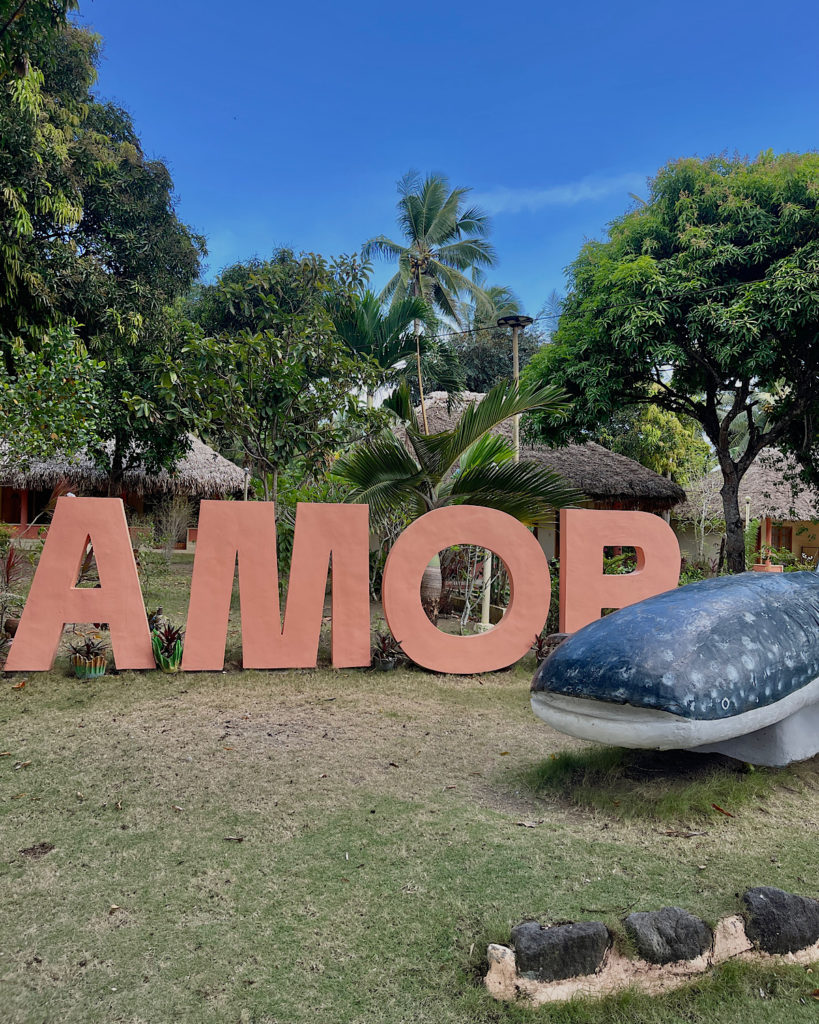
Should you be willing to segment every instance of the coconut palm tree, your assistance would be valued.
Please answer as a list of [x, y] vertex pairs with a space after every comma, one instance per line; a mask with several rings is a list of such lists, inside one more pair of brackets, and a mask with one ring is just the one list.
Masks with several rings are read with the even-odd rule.
[[[469, 272], [494, 265], [496, 259], [494, 249], [486, 240], [489, 228], [488, 216], [475, 206], [464, 209], [464, 199], [470, 189], [463, 187], [451, 188], [448, 179], [442, 175], [430, 175], [422, 180], [418, 172], [411, 171], [399, 181], [398, 222], [404, 237], [404, 242], [396, 242], [383, 235], [370, 239], [361, 252], [365, 260], [375, 256], [398, 261], [398, 269], [382, 291], [382, 299], [396, 301], [408, 295], [425, 299], [429, 305], [460, 325], [459, 299], [466, 295], [478, 296], [482, 291]], [[416, 356], [424, 433], [429, 433], [424, 402], [421, 362], [420, 322], [415, 322]]]
[[[507, 513], [529, 526], [552, 520], [555, 509], [583, 501], [583, 496], [557, 474], [532, 460], [514, 461], [514, 449], [506, 438], [491, 431], [509, 417], [536, 409], [559, 416], [568, 411], [567, 397], [554, 386], [517, 388], [513, 382], [503, 381], [490, 391], [481, 402], [466, 407], [454, 428], [430, 435], [423, 432], [412, 407], [409, 390], [404, 382], [387, 403], [399, 418], [406, 443], [391, 429], [340, 457], [333, 468], [333, 477], [350, 488], [346, 501], [368, 503], [374, 522], [385, 522], [397, 514], [411, 520], [435, 508], [456, 504], [487, 506]], [[435, 619], [441, 591], [440, 567], [431, 564], [426, 574], [421, 596], [430, 617]]]

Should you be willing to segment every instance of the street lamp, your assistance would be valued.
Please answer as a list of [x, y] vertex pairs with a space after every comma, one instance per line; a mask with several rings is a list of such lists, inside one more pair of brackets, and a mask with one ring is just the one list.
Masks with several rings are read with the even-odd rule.
[[[498, 328], [512, 327], [513, 353], [513, 378], [517, 389], [519, 385], [519, 334], [520, 330], [533, 323], [533, 318], [522, 314], [513, 314], [499, 317], [497, 324]], [[513, 419], [513, 440], [515, 455], [515, 461], [519, 461], [520, 453], [520, 417], [518, 413]]]

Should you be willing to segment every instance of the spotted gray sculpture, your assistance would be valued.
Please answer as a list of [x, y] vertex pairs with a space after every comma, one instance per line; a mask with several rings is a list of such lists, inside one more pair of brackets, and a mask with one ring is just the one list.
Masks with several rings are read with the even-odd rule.
[[819, 752], [819, 575], [808, 571], [779, 574], [751, 572], [693, 583], [626, 607], [591, 624], [569, 637], [540, 665], [532, 684], [533, 711], [558, 730], [583, 739], [632, 748], [696, 750], [721, 753], [759, 765], [781, 765], [808, 758]]

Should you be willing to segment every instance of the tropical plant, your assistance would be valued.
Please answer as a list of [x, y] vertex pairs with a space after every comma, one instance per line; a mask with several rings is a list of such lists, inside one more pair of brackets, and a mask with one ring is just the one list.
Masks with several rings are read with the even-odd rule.
[[[486, 240], [489, 229], [489, 218], [476, 206], [463, 209], [468, 187], [452, 188], [444, 175], [429, 175], [424, 179], [415, 171], [411, 171], [399, 181], [398, 222], [404, 237], [404, 242], [397, 242], [383, 235], [372, 238], [363, 247], [364, 258], [375, 256], [398, 261], [398, 269], [383, 289], [381, 299], [396, 302], [407, 296], [421, 297], [431, 307], [457, 323], [461, 322], [460, 300], [465, 296], [481, 297], [482, 290], [470, 273], [493, 265], [496, 259], [494, 249]], [[417, 368], [424, 434], [429, 432], [424, 401], [420, 320], [415, 320], [414, 331]]]
[[166, 620], [154, 626], [151, 634], [152, 648], [157, 666], [164, 672], [173, 673], [178, 671], [181, 664], [183, 651], [184, 627], [175, 627], [170, 621]]
[[[583, 496], [552, 471], [531, 460], [514, 461], [514, 450], [506, 438], [491, 431], [508, 418], [534, 409], [547, 410], [554, 416], [564, 415], [568, 407], [563, 393], [553, 386], [518, 389], [512, 382], [501, 382], [479, 403], [467, 406], [452, 429], [429, 435], [420, 429], [405, 382], [386, 403], [399, 418], [405, 442], [390, 429], [372, 440], [361, 444], [337, 460], [332, 475], [350, 488], [346, 500], [368, 504], [375, 523], [394, 520], [397, 512], [407, 522], [435, 508], [458, 504], [467, 504], [496, 508], [513, 516], [528, 526], [551, 521], [555, 509], [581, 501]], [[434, 619], [441, 591], [440, 567], [428, 577], [423, 595], [428, 612]]]
[[[372, 360], [378, 371], [377, 387], [391, 383], [415, 353], [416, 342], [407, 332], [416, 320], [422, 322], [429, 328], [434, 329], [435, 319], [425, 300], [415, 296], [402, 297], [385, 309], [380, 299], [369, 289], [359, 296], [353, 296], [351, 301], [330, 308], [336, 332], [352, 353], [361, 358]], [[367, 404], [372, 406], [372, 391], [367, 389]]]
[[372, 658], [374, 667], [381, 668], [394, 667], [397, 658], [403, 655], [399, 644], [386, 627], [373, 631]]

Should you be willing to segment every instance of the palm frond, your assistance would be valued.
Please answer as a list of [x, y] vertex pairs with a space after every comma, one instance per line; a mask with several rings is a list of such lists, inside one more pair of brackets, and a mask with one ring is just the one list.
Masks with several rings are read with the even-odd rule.
[[407, 247], [395, 242], [384, 235], [380, 235], [368, 240], [362, 247], [362, 259], [369, 260], [374, 258], [391, 259], [400, 258], [403, 254], [407, 252]]
[[499, 464], [514, 459], [515, 451], [510, 442], [502, 435], [489, 433], [484, 435], [475, 442], [459, 457], [459, 472], [462, 473], [490, 463], [495, 463]]
[[396, 506], [408, 504], [426, 506], [427, 502], [424, 496], [424, 474], [405, 447], [392, 433], [388, 432], [366, 444], [359, 445], [349, 453], [338, 458], [331, 473], [332, 478], [350, 488], [347, 498], [349, 502], [369, 504], [375, 517], [382, 517], [395, 510]]
[[441, 447], [440, 458], [452, 465], [458, 460], [461, 454], [482, 436], [512, 416], [535, 410], [542, 410], [556, 416], [564, 415], [569, 409], [568, 396], [557, 387], [550, 385], [542, 387], [527, 385], [516, 388], [513, 382], [503, 381], [497, 385], [479, 402], [471, 405], [464, 411], [451, 435], [449, 443]]
[[496, 261], [496, 251], [491, 244], [480, 239], [464, 239], [440, 247], [435, 250], [436, 259], [445, 265], [460, 270], [465, 270], [475, 266], [492, 266]]
[[418, 424], [411, 398], [411, 394], [406, 380], [402, 380], [397, 388], [382, 402], [382, 407], [390, 411], [406, 426], [414, 430], [418, 431]]
[[501, 463], [492, 462], [474, 466], [455, 477], [448, 489], [448, 502], [492, 507], [511, 515], [527, 525], [533, 526], [552, 521], [556, 509], [579, 504], [585, 497], [560, 476], [533, 461], [524, 460], [517, 462], [507, 460]]

